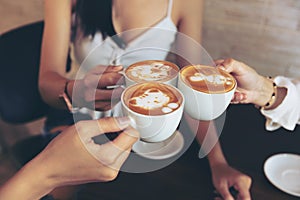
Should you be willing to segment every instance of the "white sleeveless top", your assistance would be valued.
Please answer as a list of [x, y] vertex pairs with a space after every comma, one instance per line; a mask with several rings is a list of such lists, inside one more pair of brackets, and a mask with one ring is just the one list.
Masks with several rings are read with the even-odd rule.
[[[66, 76], [71, 79], [76, 79], [83, 78], [84, 76], [89, 70], [98, 65], [104, 65], [106, 66], [111, 64], [118, 65], [123, 65], [125, 68], [136, 62], [144, 60], [164, 60], [170, 51], [175, 40], [177, 29], [171, 18], [173, 0], [169, 0], [167, 14], [166, 16], [153, 26], [144, 30], [136, 29], [143, 32], [127, 44], [124, 48], [120, 48], [113, 39], [116, 35], [112, 37], [108, 36], [103, 40], [102, 32], [97, 32], [94, 36], [86, 37], [82, 39], [76, 38], [71, 44], [71, 50], [70, 54], [72, 62], [71, 70], [67, 74]], [[95, 119], [103, 116], [117, 116], [121, 114], [115, 111], [120, 109], [118, 104], [112, 112], [101, 113], [103, 112], [96, 112], [97, 114], [89, 112]], [[128, 30], [130, 31], [123, 32], [122, 35], [129, 33], [137, 30]], [[82, 112], [87, 112], [83, 108]]]
[[[149, 59], [155, 59], [164, 60], [171, 49], [172, 45], [175, 40], [177, 29], [171, 18], [171, 15], [173, 0], [169, 0], [167, 15], [152, 27], [143, 29], [135, 29], [124, 32], [122, 34], [126, 34], [137, 30], [143, 33], [128, 43], [124, 49], [120, 48], [113, 40], [112, 37], [108, 37], [104, 40], [101, 32], [97, 32], [94, 37], [90, 36], [82, 39], [76, 38], [71, 45], [71, 51], [72, 69], [68, 74], [68, 78], [75, 79], [80, 66], [80, 70], [83, 74], [99, 64], [105, 65], [112, 64], [127, 66], [138, 61]], [[77, 78], [81, 78], [81, 76], [77, 76]]]

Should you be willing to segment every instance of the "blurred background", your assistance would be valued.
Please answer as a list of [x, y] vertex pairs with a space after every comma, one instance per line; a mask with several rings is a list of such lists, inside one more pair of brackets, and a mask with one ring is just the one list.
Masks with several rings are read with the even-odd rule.
[[[230, 57], [243, 61], [253, 67], [259, 72], [265, 75], [282, 75], [294, 77], [300, 77], [300, 0], [225, 0], [205, 0], [204, 20], [203, 29], [203, 46], [214, 59]], [[32, 22], [43, 20], [43, 0], [0, 0], [0, 32], [1, 34], [7, 31]], [[16, 141], [29, 135], [40, 133], [41, 128], [44, 118], [35, 122], [23, 125], [12, 126], [0, 120], [0, 142], [10, 146]], [[13, 169], [9, 170], [0, 167], [0, 180], [4, 181], [4, 176], [8, 176], [13, 173]], [[0, 166], [10, 166], [9, 163], [1, 162]], [[0, 145], [0, 152], [4, 151], [5, 145]]]
[[[299, 57], [300, 53], [300, 0], [294, 0], [228, 0], [224, 1], [220, 0], [205, 0], [203, 36], [203, 45], [210, 55], [215, 59], [219, 58], [232, 57], [243, 61], [254, 67], [260, 72], [266, 75], [275, 75], [279, 74], [289, 76], [300, 77], [300, 61]], [[38, 21], [43, 19], [43, 0], [0, 0], [0, 18], [1, 16], [0, 29], [1, 33], [28, 23]]]

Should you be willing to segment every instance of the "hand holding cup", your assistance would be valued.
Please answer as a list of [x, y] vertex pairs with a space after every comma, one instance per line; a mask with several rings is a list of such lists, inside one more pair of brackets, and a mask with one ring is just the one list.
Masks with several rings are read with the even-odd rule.
[[142, 140], [146, 142], [161, 142], [171, 137], [176, 130], [182, 117], [183, 110], [184, 104], [184, 98], [181, 92], [176, 88], [170, 85], [154, 82], [147, 82], [133, 85], [126, 88], [121, 98], [123, 109], [124, 114], [128, 116], [133, 120], [131, 125], [139, 131]]
[[[123, 66], [107, 66], [99, 65], [92, 69], [85, 75], [83, 79], [77, 80], [74, 85], [74, 91], [73, 102], [81, 107], [87, 107], [91, 109], [101, 111], [105, 111], [110, 110], [113, 106], [119, 102], [122, 93], [124, 89], [120, 86], [124, 84], [124, 78], [119, 72], [123, 70]], [[117, 87], [110, 88], [110, 86], [119, 86]]]

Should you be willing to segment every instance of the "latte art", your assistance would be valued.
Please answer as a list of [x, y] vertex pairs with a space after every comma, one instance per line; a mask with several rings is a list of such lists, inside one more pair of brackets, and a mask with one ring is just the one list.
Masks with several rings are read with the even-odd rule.
[[221, 93], [226, 92], [234, 88], [235, 84], [235, 81], [233, 77], [225, 71], [216, 69], [216, 68], [208, 66], [203, 66], [197, 65], [195, 66], [189, 66], [184, 69], [181, 73], [181, 76], [186, 83], [196, 90], [208, 93]]
[[131, 75], [132, 76], [138, 79], [144, 80], [147, 81], [155, 81], [163, 79], [165, 79], [168, 75], [171, 68], [171, 67], [166, 65], [160, 64], [155, 64], [155, 63], [151, 65], [146, 65], [138, 66], [128, 71]]
[[169, 86], [164, 85], [157, 83], [146, 83], [138, 86], [134, 86], [127, 91], [124, 96], [124, 99], [126, 99], [126, 104], [131, 110], [141, 114], [148, 115], [157, 115], [166, 114], [172, 112], [178, 108], [182, 102], [182, 98], [177, 93], [174, 89]]
[[225, 76], [217, 74], [209, 75], [205, 76], [204, 74], [200, 73], [196, 73], [192, 76], [188, 77], [192, 83], [193, 82], [206, 81], [210, 83], [210, 84], [214, 84], [216, 85], [221, 84], [232, 85], [233, 83], [232, 79], [230, 78], [226, 78]]
[[129, 101], [129, 106], [139, 107], [140, 108], [145, 110], [149, 110], [151, 113], [151, 110], [157, 109], [161, 109], [162, 114], [163, 113], [167, 113], [171, 112], [179, 106], [177, 103], [168, 103], [170, 102], [170, 98], [165, 94], [161, 91], [157, 89], [150, 89], [146, 91], [140, 96], [131, 98]]
[[176, 76], [178, 69], [176, 65], [172, 63], [166, 61], [146, 60], [148, 61], [144, 61], [136, 63], [130, 66], [126, 69], [126, 75], [132, 80], [136, 82], [143, 82], [158, 81], [160, 82], [168, 80]]

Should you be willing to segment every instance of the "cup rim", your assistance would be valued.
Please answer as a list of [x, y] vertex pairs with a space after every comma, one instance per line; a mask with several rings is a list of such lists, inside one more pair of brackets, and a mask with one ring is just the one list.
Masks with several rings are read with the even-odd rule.
[[196, 92], [208, 95], [225, 94], [229, 93], [236, 90], [237, 86], [237, 83], [235, 78], [229, 73], [224, 70], [220, 69], [217, 69], [222, 71], [224, 72], [230, 76], [234, 81], [234, 87], [233, 87], [229, 90], [225, 92], [219, 92], [213, 93], [209, 93], [197, 90], [189, 86], [182, 78], [181, 74], [183, 70], [189, 67], [198, 66], [210, 67], [214, 68], [213, 66], [198, 64], [190, 64], [192, 65], [187, 65], [180, 69], [180, 70], [178, 74], [179, 74], [179, 78], [182, 83], [189, 88]]
[[178, 65], [172, 62], [164, 60], [141, 60], [143, 61], [139, 61], [131, 64], [127, 67], [124, 70], [123, 74], [126, 78], [135, 83], [140, 83], [151, 82], [155, 81], [147, 81], [140, 80], [136, 81], [130, 78], [126, 73], [128, 69], [132, 66], [141, 64], [142, 63], [152, 63], [156, 62], [163, 63], [167, 63], [167, 65], [173, 66], [175, 67], [177, 71], [176, 75], [173, 76], [164, 80], [156, 80], [155, 83], [156, 82], [162, 83], [170, 81], [177, 78], [180, 71], [180, 69]]
[[[159, 82], [151, 81], [152, 82], [147, 82], [137, 83], [130, 86], [125, 89], [122, 93], [121, 98], [121, 102], [122, 106], [123, 106], [129, 111], [133, 113], [138, 116], [149, 117], [154, 118], [158, 118], [164, 116], [166, 116], [170, 115], [184, 107], [185, 102], [185, 98], [183, 94], [178, 88], [171, 85]], [[165, 113], [167, 114], [157, 115], [147, 115], [143, 114], [133, 111], [128, 107], [124, 101], [124, 99], [125, 91], [128, 90], [128, 89], [138, 85], [146, 84], [148, 83], [153, 83], [162, 85], [173, 88], [174, 89], [181, 95], [182, 99], [181, 105], [175, 110], [173, 112]]]

